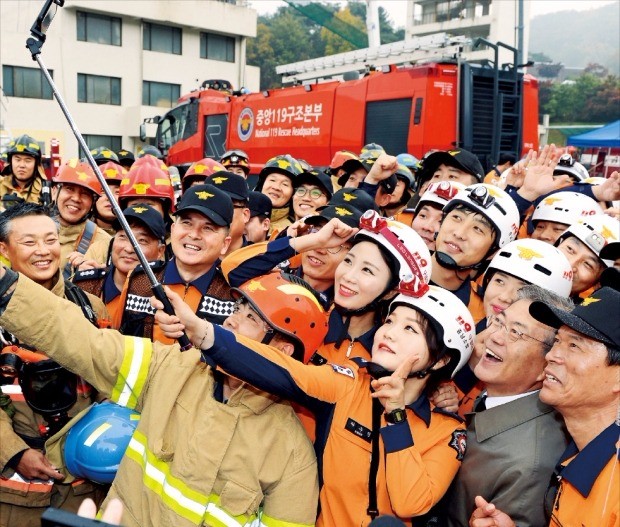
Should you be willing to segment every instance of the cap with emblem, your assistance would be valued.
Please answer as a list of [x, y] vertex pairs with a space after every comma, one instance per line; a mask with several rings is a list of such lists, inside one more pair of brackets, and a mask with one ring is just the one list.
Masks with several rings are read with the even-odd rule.
[[[137, 203], [127, 208], [123, 211], [123, 215], [127, 220], [134, 219], [138, 221], [142, 224], [152, 233], [155, 238], [165, 244], [166, 230], [164, 220], [161, 214], [154, 208], [147, 204]], [[122, 228], [118, 219], [115, 219], [113, 223], [113, 227], [117, 232]]]
[[250, 217], [261, 216], [268, 218], [271, 216], [273, 206], [271, 201], [268, 196], [260, 192], [254, 191], [249, 191], [249, 201]]
[[305, 171], [300, 174], [297, 179], [297, 185], [302, 186], [300, 185], [306, 184], [315, 185], [321, 187], [329, 199], [333, 196], [333, 185], [330, 176], [324, 172], [316, 169], [308, 171]]
[[117, 152], [116, 153], [120, 164], [126, 167], [130, 167], [134, 163], [135, 159], [134, 153], [126, 149], [122, 149]]
[[374, 199], [366, 192], [357, 188], [343, 188], [336, 192], [330, 200], [328, 204], [317, 209], [318, 214], [305, 219], [304, 222], [310, 225], [320, 225], [334, 218], [338, 218], [346, 224], [352, 227], [358, 227], [360, 219], [364, 212], [369, 209], [376, 210]]
[[477, 156], [469, 151], [462, 149], [457, 149], [449, 151], [440, 151], [434, 152], [424, 158], [422, 168], [419, 176], [422, 183], [429, 180], [440, 165], [452, 166], [475, 177], [478, 182], [482, 182], [484, 175], [484, 170]]
[[183, 195], [177, 207], [177, 214], [187, 211], [194, 211], [199, 213], [206, 217], [219, 226], [230, 226], [233, 218], [233, 214], [234, 210], [232, 201], [227, 193], [213, 185], [209, 184], [203, 185], [195, 185], [189, 188]]
[[247, 202], [249, 198], [249, 191], [246, 180], [244, 177], [234, 173], [226, 171], [219, 171], [221, 172], [216, 172], [209, 176], [204, 182], [215, 186], [228, 194], [231, 199]]
[[529, 308], [530, 314], [537, 320], [556, 329], [562, 326], [567, 326], [577, 332], [611, 347], [620, 348], [620, 326], [617, 322], [620, 318], [620, 293], [610, 287], [603, 287], [585, 299], [581, 304], [574, 307], [572, 311], [568, 312], [562, 310], [537, 301], [531, 304]]

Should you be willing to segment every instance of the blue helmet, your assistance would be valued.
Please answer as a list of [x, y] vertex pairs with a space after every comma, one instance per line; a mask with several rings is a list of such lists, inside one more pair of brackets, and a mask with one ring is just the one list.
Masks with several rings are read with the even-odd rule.
[[98, 483], [107, 484], [111, 483], [115, 477], [122, 458], [140, 419], [140, 414], [134, 410], [106, 401], [93, 404], [80, 420], [76, 422], [67, 434], [64, 449], [64, 456], [67, 469], [75, 478], [85, 478]]
[[420, 163], [418, 159], [414, 156], [408, 153], [403, 153], [396, 155], [398, 163], [403, 165], [413, 172], [417, 171], [420, 167]]

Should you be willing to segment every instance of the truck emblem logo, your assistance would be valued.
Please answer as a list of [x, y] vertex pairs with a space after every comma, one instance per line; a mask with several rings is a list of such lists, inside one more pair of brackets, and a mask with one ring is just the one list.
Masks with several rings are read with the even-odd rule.
[[237, 130], [238, 136], [242, 141], [246, 141], [251, 138], [254, 126], [254, 116], [252, 110], [246, 106], [241, 112], [238, 119]]

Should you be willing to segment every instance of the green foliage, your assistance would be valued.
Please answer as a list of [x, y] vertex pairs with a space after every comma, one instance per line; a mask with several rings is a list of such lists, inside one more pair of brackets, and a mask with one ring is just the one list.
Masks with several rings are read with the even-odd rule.
[[[260, 90], [281, 87], [280, 76], [275, 73], [275, 66], [348, 51], [356, 49], [353, 45], [336, 34], [303, 15], [292, 6], [282, 6], [273, 15], [259, 16], [257, 28], [257, 38], [247, 40], [247, 63], [261, 68]], [[366, 5], [362, 2], [346, 2], [342, 4], [334, 3], [321, 3], [322, 9], [333, 13], [341, 20], [366, 34]], [[379, 20], [382, 43], [390, 43], [404, 39], [404, 28], [395, 29], [386, 11], [379, 7]]]
[[543, 83], [539, 84], [539, 105], [541, 114], [549, 113], [552, 123], [562, 122], [571, 123], [577, 122], [588, 123], [605, 123], [620, 119], [620, 79], [612, 75], [602, 79], [592, 74], [585, 73], [574, 82], [559, 84]]

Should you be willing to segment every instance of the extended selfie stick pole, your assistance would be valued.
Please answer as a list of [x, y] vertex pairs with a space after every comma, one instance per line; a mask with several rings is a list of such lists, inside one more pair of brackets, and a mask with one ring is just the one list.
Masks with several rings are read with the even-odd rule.
[[[163, 286], [159, 283], [137, 241], [105, 179], [101, 173], [85, 141], [72, 118], [52, 78], [40, 57], [41, 49], [46, 39], [46, 32], [49, 27], [58, 7], [62, 7], [65, 0], [46, 0], [42, 9], [30, 30], [32, 37], [27, 40], [26, 46], [31, 53], [33, 59], [37, 62], [65, 116], [77, 140], [96, 176], [99, 181], [116, 217], [127, 236], [150, 282], [155, 297], [163, 303], [165, 312], [174, 315], [174, 310], [164, 291]], [[185, 332], [178, 340], [182, 351], [189, 350], [192, 346]]]

